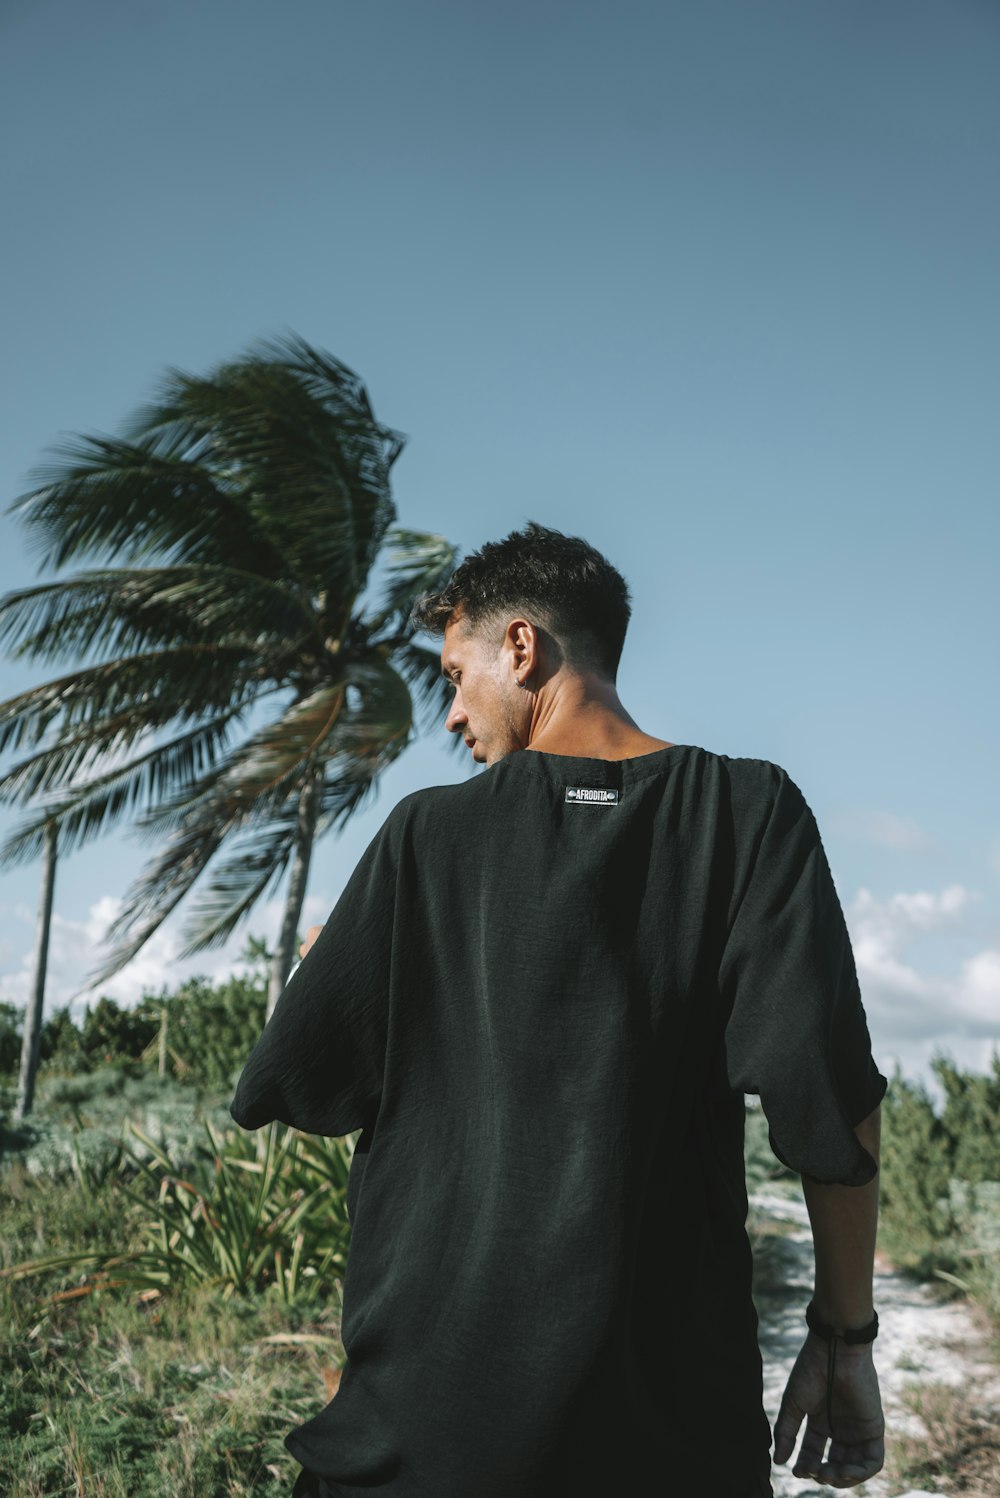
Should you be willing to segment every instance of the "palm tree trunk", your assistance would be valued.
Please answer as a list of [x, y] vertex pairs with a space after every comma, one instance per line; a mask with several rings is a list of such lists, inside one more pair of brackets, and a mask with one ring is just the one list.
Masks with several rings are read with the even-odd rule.
[[50, 926], [53, 901], [58, 829], [56, 821], [51, 818], [45, 825], [41, 896], [37, 923], [33, 986], [25, 1012], [18, 1085], [13, 1117], [15, 1124], [31, 1113], [38, 1065], [40, 1035], [42, 1020]]
[[301, 792], [295, 848], [281, 932], [271, 964], [266, 1015], [269, 1020], [282, 990], [287, 983], [295, 953], [295, 945], [305, 893], [319, 808], [324, 771], [320, 765]]

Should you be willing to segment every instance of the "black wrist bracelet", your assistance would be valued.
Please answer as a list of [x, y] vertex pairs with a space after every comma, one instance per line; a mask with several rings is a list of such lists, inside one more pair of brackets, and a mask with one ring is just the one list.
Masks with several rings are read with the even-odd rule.
[[838, 1332], [834, 1327], [821, 1319], [810, 1301], [806, 1308], [805, 1317], [809, 1330], [828, 1343], [827, 1362], [826, 1408], [828, 1435], [834, 1437], [832, 1400], [836, 1361], [837, 1340], [851, 1344], [871, 1343], [878, 1335], [878, 1317], [876, 1312], [871, 1322], [865, 1327]]
[[863, 1344], [872, 1342], [878, 1336], [878, 1314], [874, 1313], [872, 1321], [863, 1327], [836, 1332], [836, 1328], [820, 1319], [811, 1300], [806, 1309], [805, 1316], [808, 1328], [824, 1340], [830, 1342], [836, 1337], [848, 1344]]

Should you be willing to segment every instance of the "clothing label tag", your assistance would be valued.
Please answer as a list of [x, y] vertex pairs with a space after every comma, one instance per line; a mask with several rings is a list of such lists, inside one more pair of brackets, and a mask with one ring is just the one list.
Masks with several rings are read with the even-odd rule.
[[615, 788], [602, 788], [567, 786], [564, 801], [597, 805], [616, 805], [619, 800], [619, 790]]

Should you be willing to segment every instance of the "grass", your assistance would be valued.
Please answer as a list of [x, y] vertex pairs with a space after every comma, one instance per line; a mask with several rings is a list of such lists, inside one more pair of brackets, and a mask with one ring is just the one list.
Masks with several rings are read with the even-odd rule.
[[[334, 1396], [344, 1355], [339, 1331], [346, 1159], [340, 1142], [286, 1136], [267, 1158], [275, 1166], [264, 1211], [241, 1210], [237, 1182], [246, 1181], [245, 1203], [257, 1201], [266, 1131], [232, 1138], [230, 1163], [221, 1170], [210, 1121], [220, 1119], [217, 1101], [182, 1097], [169, 1087], [169, 1126], [147, 1137], [143, 1166], [115, 1159], [115, 1136], [142, 1142], [131, 1130], [152, 1124], [149, 1086], [133, 1088], [105, 1076], [94, 1091], [58, 1084], [52, 1110], [26, 1137], [6, 1136], [0, 1228], [0, 1295], [0, 1492], [14, 1498], [286, 1498], [300, 1469], [282, 1443], [289, 1429], [313, 1416]], [[141, 1255], [133, 1282], [104, 1287], [95, 1266], [108, 1253]], [[8, 1273], [15, 1265], [69, 1254], [91, 1256], [78, 1263], [65, 1261], [26, 1277]], [[233, 1251], [240, 1236], [253, 1245], [253, 1257]]]
[[160, 1296], [156, 1291], [127, 1296], [105, 1291], [78, 1301], [58, 1302], [40, 1316], [30, 1303], [11, 1304], [23, 1286], [8, 1288], [2, 1356], [7, 1369], [0, 1406], [0, 1490], [14, 1498], [61, 1494], [93, 1498], [239, 1498], [245, 1495], [287, 1495], [300, 1468], [282, 1444], [288, 1429], [315, 1414], [333, 1394], [343, 1356], [339, 1333], [339, 1309], [300, 1308], [262, 1297], [225, 1301], [206, 1286]]
[[927, 1432], [926, 1436], [895, 1433], [888, 1444], [886, 1475], [900, 1492], [913, 1488], [977, 1498], [994, 1498], [1000, 1491], [1000, 1432], [993, 1412], [979, 1407], [972, 1391], [941, 1384], [913, 1384], [904, 1391], [903, 1400], [906, 1407], [917, 1416]]
[[[217, 1286], [195, 1282], [169, 1291], [100, 1289], [78, 1296], [80, 1275], [68, 1269], [48, 1276], [45, 1285], [30, 1280], [0, 1281], [0, 1358], [6, 1370], [0, 1393], [0, 1491], [14, 1498], [80, 1494], [80, 1498], [200, 1498], [287, 1497], [299, 1469], [282, 1444], [288, 1429], [315, 1414], [332, 1396], [341, 1362], [339, 1282], [327, 1304], [284, 1302], [277, 1293], [223, 1298]], [[79, 1246], [107, 1243], [108, 1221], [118, 1221], [120, 1238], [127, 1242], [143, 1213], [137, 1204], [134, 1219], [108, 1217], [118, 1198], [109, 1184], [94, 1194], [10, 1171], [0, 1248], [7, 1263], [70, 1241]]]

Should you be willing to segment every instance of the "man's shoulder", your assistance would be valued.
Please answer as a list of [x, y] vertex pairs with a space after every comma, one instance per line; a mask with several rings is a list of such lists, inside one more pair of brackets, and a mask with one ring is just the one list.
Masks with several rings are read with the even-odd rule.
[[398, 828], [427, 819], [436, 820], [452, 811], [459, 811], [463, 804], [467, 805], [470, 795], [475, 795], [476, 783], [480, 777], [474, 777], [468, 781], [441, 784], [421, 787], [404, 795], [397, 801], [386, 819], [386, 826], [391, 824]]
[[[735, 756], [694, 745], [695, 753], [688, 756], [688, 762], [700, 783], [723, 782], [728, 788], [728, 798], [735, 809], [740, 811], [756, 809], [766, 814], [781, 793], [802, 794], [784, 766], [772, 760], [751, 756]], [[497, 797], [501, 778], [493, 778], [485, 771], [460, 781], [423, 787], [407, 793], [395, 805], [388, 820], [399, 826], [431, 822], [437, 825], [451, 816], [461, 817], [468, 814], [483, 796]], [[516, 782], [511, 782], [510, 790], [515, 791]]]
[[733, 789], [753, 797], [764, 796], [771, 798], [783, 782], [790, 779], [787, 770], [777, 762], [765, 758], [750, 756], [733, 756], [722, 753], [716, 753], [711, 756], [716, 760]]
[[735, 824], [746, 829], [760, 828], [775, 816], [779, 822], [797, 820], [809, 809], [801, 788], [782, 764], [764, 757], [715, 755], [725, 779], [728, 800]]

